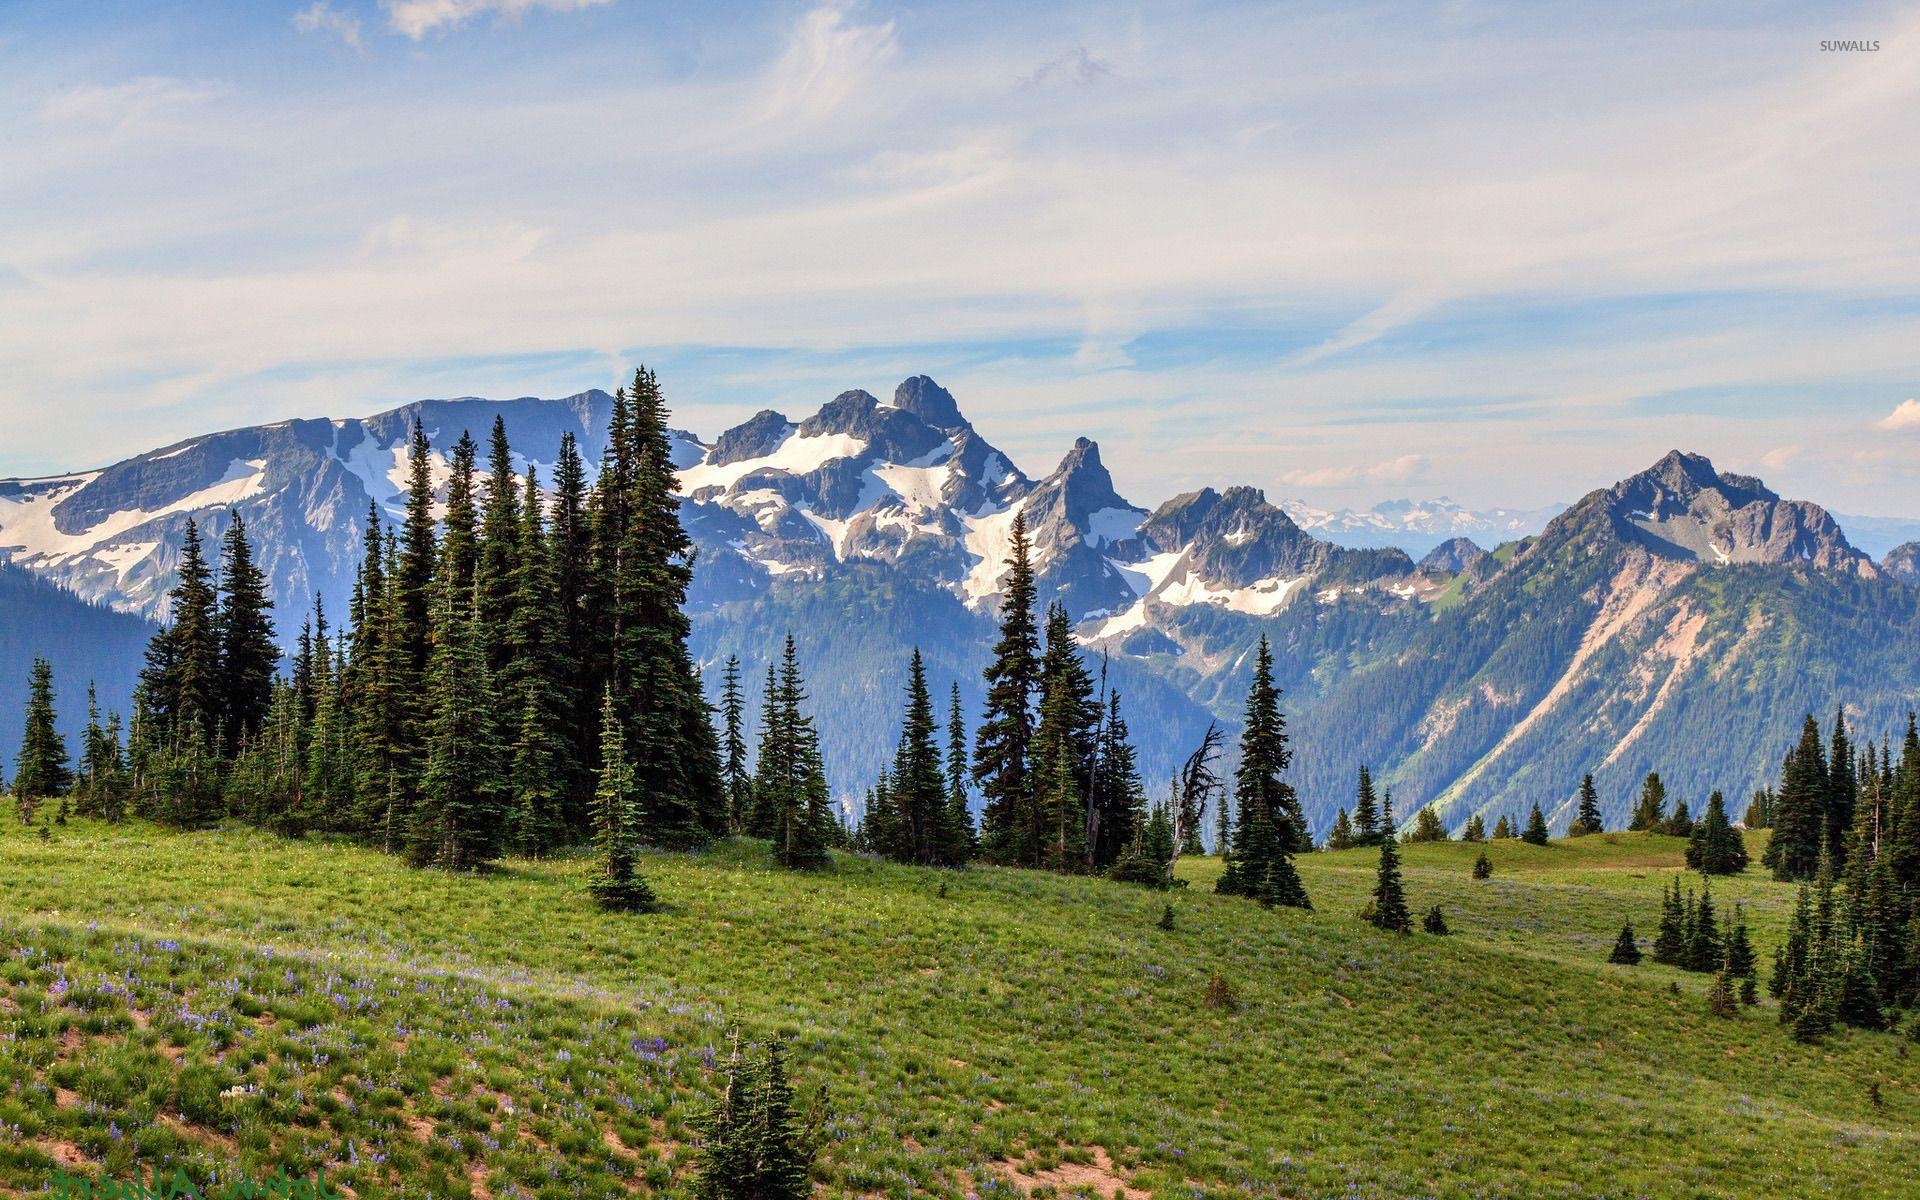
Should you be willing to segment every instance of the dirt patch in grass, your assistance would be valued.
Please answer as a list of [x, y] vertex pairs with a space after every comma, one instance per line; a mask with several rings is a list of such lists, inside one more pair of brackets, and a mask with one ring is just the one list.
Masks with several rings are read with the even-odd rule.
[[1119, 1194], [1125, 1200], [1150, 1200], [1150, 1192], [1131, 1187], [1126, 1177], [1121, 1174], [1104, 1147], [1090, 1147], [1091, 1163], [1063, 1162], [1051, 1169], [1039, 1169], [1028, 1160], [1021, 1162], [1002, 1161], [992, 1164], [994, 1172], [1029, 1194], [1043, 1186], [1059, 1192], [1085, 1191], [1103, 1199]]

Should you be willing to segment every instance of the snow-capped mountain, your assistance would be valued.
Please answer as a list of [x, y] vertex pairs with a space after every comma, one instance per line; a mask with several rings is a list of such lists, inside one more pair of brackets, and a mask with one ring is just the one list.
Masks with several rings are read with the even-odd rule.
[[[1148, 510], [1122, 495], [1093, 442], [1079, 439], [1050, 474], [1031, 477], [973, 427], [945, 388], [916, 376], [882, 399], [846, 391], [804, 417], [764, 411], [711, 439], [673, 435], [685, 519], [698, 553], [691, 603], [695, 653], [711, 685], [729, 653], [756, 671], [789, 631], [799, 639], [837, 787], [858, 790], [892, 753], [901, 665], [914, 647], [975, 712], [1015, 518], [1026, 519], [1042, 603], [1060, 602], [1126, 702], [1148, 778], [1165, 778], [1211, 720], [1232, 723], [1244, 698], [1251, 647], [1266, 636], [1303, 748], [1295, 769], [1313, 821], [1322, 829], [1362, 761], [1406, 803], [1439, 802], [1450, 820], [1554, 796], [1591, 769], [1612, 805], [1651, 768], [1692, 792], [1709, 785], [1740, 795], [1778, 765], [1776, 747], [1759, 745], [1740, 762], [1692, 753], [1730, 724], [1847, 701], [1879, 730], [1917, 685], [1909, 633], [1920, 621], [1920, 553], [1909, 545], [1875, 565], [1824, 511], [1680, 451], [1562, 512], [1470, 512], [1448, 502], [1395, 502], [1358, 514], [1315, 513], [1246, 487], [1204, 488]], [[336, 614], [345, 602], [368, 508], [400, 515], [409, 433], [417, 416], [432, 446], [437, 483], [462, 432], [482, 441], [499, 415], [523, 470], [531, 459], [549, 480], [562, 435], [571, 433], [591, 468], [602, 452], [612, 397], [598, 390], [559, 400], [429, 400], [364, 419], [294, 421], [197, 437], [108, 467], [49, 479], [0, 480], [0, 557], [87, 598], [159, 616], [189, 517], [217, 538], [234, 510], [244, 515], [272, 585], [282, 638], [291, 638], [316, 592]], [[1404, 541], [1406, 548], [1341, 545], [1360, 536]]]
[[1151, 513], [1120, 496], [1094, 442], [1078, 438], [1054, 473], [1032, 480], [966, 422], [950, 393], [925, 376], [902, 382], [888, 404], [863, 391], [844, 392], [803, 422], [766, 410], [717, 438], [701, 460], [680, 472], [691, 527], [717, 561], [715, 569], [749, 589], [764, 583], [755, 576], [819, 576], [838, 564], [867, 559], [900, 565], [939, 583], [976, 611], [990, 611], [1001, 587], [1016, 515], [1025, 517], [1042, 600], [1062, 603], [1091, 642], [1143, 628], [1154, 610], [1204, 604], [1263, 615], [1316, 590], [1306, 585], [1325, 576], [1336, 593], [1392, 582], [1387, 594], [1404, 600], [1434, 586], [1403, 552], [1349, 550], [1312, 537], [1250, 487], [1182, 495]]
[[[563, 433], [572, 433], [590, 462], [598, 460], [612, 403], [610, 394], [596, 390], [558, 400], [530, 398], [499, 402], [470, 398], [423, 401], [363, 419], [297, 420], [217, 433], [177, 443], [98, 470], [42, 479], [0, 480], [0, 556], [52, 579], [83, 598], [161, 618], [187, 521], [197, 520], [208, 539], [217, 538], [234, 510], [246, 521], [281, 612], [283, 636], [297, 623], [283, 614], [303, 611], [317, 593], [336, 611], [349, 590], [365, 517], [371, 504], [392, 518], [402, 512], [408, 438], [417, 417], [432, 447], [435, 481], [444, 486], [450, 452], [464, 431], [483, 441], [498, 414], [513, 432], [518, 468], [532, 460], [549, 473]], [[692, 462], [707, 451], [688, 434], [676, 434], [676, 462]]]
[[1452, 538], [1465, 537], [1485, 548], [1540, 533], [1550, 519], [1568, 507], [1563, 503], [1535, 509], [1509, 509], [1471, 510], [1443, 496], [1429, 501], [1389, 500], [1363, 510], [1322, 508], [1298, 499], [1282, 499], [1278, 504], [1303, 530], [1340, 545], [1359, 548], [1395, 547], [1420, 556]]

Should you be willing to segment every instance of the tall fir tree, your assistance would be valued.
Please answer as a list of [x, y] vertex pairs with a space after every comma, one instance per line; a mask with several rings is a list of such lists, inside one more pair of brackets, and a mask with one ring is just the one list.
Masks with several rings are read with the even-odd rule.
[[1773, 834], [1763, 859], [1780, 881], [1809, 880], [1817, 873], [1826, 843], [1826, 804], [1828, 789], [1828, 766], [1818, 727], [1811, 714], [1805, 716], [1800, 741], [1784, 765], [1782, 780], [1774, 801]]
[[271, 698], [274, 677], [281, 657], [271, 616], [272, 605], [266, 577], [256, 564], [241, 515], [234, 511], [223, 539], [215, 630], [218, 643], [218, 716], [225, 751], [229, 754], [263, 725]]
[[964, 864], [978, 852], [977, 835], [970, 810], [969, 789], [969, 760], [967, 736], [959, 682], [955, 681], [951, 687], [947, 731], [946, 769], [947, 807], [943, 830], [946, 841], [942, 857], [952, 865]]
[[805, 709], [806, 689], [792, 635], [787, 634], [777, 679], [768, 667], [768, 697], [760, 731], [760, 752], [756, 757], [755, 792], [755, 823], [774, 844], [774, 862], [794, 870], [812, 870], [828, 866], [831, 813], [825, 767], [820, 756], [820, 737]]
[[[498, 556], [482, 573], [506, 566], [512, 570], [512, 597], [505, 607], [508, 628], [496, 684], [511, 739], [509, 837], [517, 849], [537, 856], [566, 843], [569, 825], [568, 786], [576, 776], [575, 743], [567, 724], [574, 707], [566, 689], [569, 682], [563, 647], [559, 646], [561, 598], [557, 589], [551, 546], [545, 528], [537, 474], [529, 466], [523, 500], [515, 509], [517, 544], [515, 554]], [[476, 588], [476, 602], [486, 595], [484, 588]]]
[[1088, 793], [1101, 707], [1096, 698], [1093, 680], [1083, 663], [1064, 606], [1049, 606], [1040, 680], [1040, 713], [1033, 740], [1032, 759], [1036, 797], [1031, 842], [1036, 853], [1026, 864], [1064, 871], [1083, 870], [1087, 861]]
[[691, 628], [683, 606], [692, 575], [693, 546], [680, 520], [665, 401], [654, 374], [642, 366], [617, 401], [606, 454], [589, 506], [592, 531], [592, 588], [599, 627], [593, 640], [624, 725], [627, 752], [635, 768], [647, 839], [665, 846], [689, 846], [726, 832], [726, 809], [718, 744], [687, 642]]
[[1088, 868], [1101, 871], [1111, 867], [1136, 839], [1150, 814], [1137, 769], [1137, 757], [1121, 707], [1121, 695], [1117, 689], [1108, 689], [1105, 715], [1099, 726], [1090, 789], [1088, 843]]
[[1853, 746], [1847, 730], [1844, 709], [1836, 709], [1827, 757], [1828, 777], [1824, 801], [1823, 849], [1831, 857], [1836, 873], [1845, 869], [1859, 789], [1855, 769]]
[[737, 655], [730, 655], [724, 663], [719, 713], [722, 719], [721, 743], [723, 784], [727, 800], [729, 833], [736, 834], [745, 833], [752, 792], [752, 777], [748, 767], [746, 741], [744, 733], [744, 697], [740, 684], [740, 663]]
[[[1387, 836], [1380, 839], [1376, 881], [1369, 904], [1362, 915], [1367, 922], [1387, 931], [1405, 933], [1411, 930], [1411, 919], [1402, 881], [1397, 837]], [[1383, 802], [1382, 822], [1391, 829], [1391, 797]]]
[[32, 825], [38, 803], [65, 795], [73, 781], [66, 741], [57, 728], [52, 667], [48, 660], [36, 656], [30, 672], [24, 731], [16, 757], [13, 791], [23, 824]]
[[591, 889], [601, 907], [612, 911], [641, 912], [654, 908], [657, 897], [639, 871], [640, 832], [635, 774], [626, 757], [622, 728], [610, 691], [603, 696], [600, 730], [599, 768], [592, 815], [595, 845], [601, 863]]
[[475, 628], [489, 673], [504, 678], [515, 656], [516, 609], [521, 583], [520, 561], [528, 549], [522, 519], [521, 481], [512, 464], [512, 452], [503, 416], [496, 415], [490, 435], [488, 466], [479, 532], [479, 545], [475, 569]]
[[1711, 793], [1704, 816], [1696, 825], [1685, 852], [1686, 866], [1707, 875], [1734, 875], [1744, 870], [1749, 861], [1743, 838], [1738, 830], [1733, 829], [1727, 817], [1723, 795], [1717, 789]]
[[1643, 783], [1627, 829], [1632, 831], [1659, 832], [1666, 819], [1666, 792], [1663, 781], [1657, 772], [1649, 772]]
[[1353, 817], [1355, 844], [1363, 846], [1377, 845], [1382, 837], [1379, 804], [1369, 767], [1364, 763], [1359, 766], [1356, 800]]
[[1527, 825], [1519, 839], [1528, 844], [1544, 847], [1548, 845], [1550, 840], [1548, 827], [1540, 806], [1537, 802], [1532, 805]]
[[1311, 848], [1296, 792], [1282, 777], [1292, 761], [1284, 721], [1279, 708], [1279, 691], [1273, 682], [1271, 649], [1263, 634], [1258, 646], [1240, 745], [1241, 760], [1235, 775], [1235, 801], [1238, 819], [1225, 869], [1216, 885], [1217, 892], [1250, 896], [1268, 905], [1312, 908], [1292, 861], [1295, 854]]
[[1011, 524], [1009, 552], [1000, 603], [1000, 632], [985, 677], [987, 692], [982, 720], [976, 730], [973, 776], [985, 799], [980, 832], [983, 858], [1004, 865], [1031, 865], [1039, 859], [1033, 830], [1038, 823], [1034, 802], [1036, 786], [1031, 767], [1034, 732], [1034, 703], [1040, 684], [1040, 650], [1034, 614], [1035, 586], [1024, 512], [1017, 510]]
[[157, 739], [168, 740], [179, 729], [192, 725], [203, 737], [218, 729], [220, 718], [221, 663], [218, 599], [196, 521], [189, 519], [184, 532], [175, 585], [168, 597], [170, 622], [149, 641], [141, 681], [146, 711]]
[[598, 728], [602, 694], [590, 633], [592, 626], [592, 550], [587, 508], [588, 489], [585, 466], [571, 431], [563, 434], [555, 466], [548, 522], [558, 619], [554, 643], [558, 653], [557, 676], [562, 696], [569, 706], [570, 776], [563, 790], [569, 798], [569, 819], [584, 812], [579, 803], [594, 786], [593, 765], [598, 761]]
[[900, 738], [893, 771], [894, 818], [889, 824], [887, 843], [874, 848], [898, 861], [923, 865], [942, 865], [942, 852], [948, 841], [942, 834], [947, 808], [946, 788], [931, 697], [920, 652], [916, 647], [911, 654]]
[[1601, 832], [1604, 828], [1593, 778], [1590, 773], [1583, 776], [1579, 789], [1577, 799], [1576, 815], [1568, 830], [1568, 837], [1579, 837]]
[[[416, 865], [435, 865], [458, 871], [479, 868], [500, 855], [509, 804], [501, 760], [497, 700], [474, 626], [471, 585], [458, 583], [457, 563], [451, 559], [437, 611], [429, 669], [429, 716], [425, 763], [408, 834], [408, 859]], [[446, 544], [457, 554], [459, 544], [450, 537]]]

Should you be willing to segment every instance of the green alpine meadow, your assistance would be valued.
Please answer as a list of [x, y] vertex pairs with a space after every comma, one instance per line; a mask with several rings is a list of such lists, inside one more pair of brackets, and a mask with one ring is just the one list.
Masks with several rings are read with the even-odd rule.
[[[194, 1178], [323, 1172], [345, 1195], [697, 1195], [701, 1116], [721, 1082], [733, 1025], [788, 1042], [802, 1108], [824, 1086], [829, 1107], [811, 1182], [831, 1195], [1063, 1195], [1907, 1196], [1920, 1155], [1920, 1094], [1910, 1038], [1848, 1029], [1809, 1049], [1780, 1024], [1770, 998], [1726, 1021], [1708, 1011], [1709, 977], [1667, 967], [1606, 962], [1623, 919], [1651, 937], [1669, 881], [1693, 883], [1680, 838], [1623, 832], [1549, 843], [1416, 843], [1403, 846], [1405, 890], [1415, 907], [1441, 906], [1451, 935], [1383, 933], [1357, 918], [1376, 880], [1377, 852], [1361, 849], [1304, 855], [1299, 872], [1317, 910], [1265, 909], [1211, 893], [1217, 858], [1183, 859], [1180, 887], [1166, 892], [1004, 867], [942, 872], [839, 854], [821, 874], [778, 869], [765, 842], [730, 839], [701, 852], [644, 854], [643, 872], [669, 901], [656, 913], [607, 919], [593, 904], [591, 859], [508, 860], [483, 877], [414, 871], [392, 857], [332, 839], [290, 841], [242, 829], [188, 833], [75, 819], [45, 842], [9, 822], [0, 843], [0, 937], [6, 1043], [0, 1188], [37, 1195], [54, 1167], [129, 1178], [142, 1166], [178, 1164]], [[1763, 960], [1785, 939], [1795, 889], [1754, 874], [1713, 880], [1723, 911], [1742, 905]], [[1492, 877], [1471, 878], [1484, 851]]]

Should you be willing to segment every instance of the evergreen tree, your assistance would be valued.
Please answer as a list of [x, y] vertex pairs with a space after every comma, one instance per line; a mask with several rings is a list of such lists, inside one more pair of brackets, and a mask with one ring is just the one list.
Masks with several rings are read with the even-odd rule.
[[1036, 789], [1035, 826], [1030, 837], [1038, 858], [1028, 863], [1062, 871], [1084, 870], [1088, 860], [1088, 798], [1101, 707], [1095, 697], [1093, 681], [1080, 656], [1065, 607], [1055, 603], [1048, 610], [1040, 680], [1040, 713], [1032, 746], [1033, 779]]
[[1380, 819], [1379, 805], [1368, 765], [1361, 764], [1359, 768], [1354, 820], [1356, 839], [1355, 844], [1365, 846], [1377, 845], [1384, 834]]
[[[576, 774], [575, 742], [566, 725], [575, 706], [566, 691], [570, 676], [559, 637], [563, 601], [558, 592], [551, 546], [545, 529], [537, 475], [530, 466], [526, 477], [524, 501], [517, 506], [488, 504], [493, 519], [510, 509], [519, 522], [514, 553], [493, 553], [491, 539], [482, 560], [482, 577], [496, 570], [511, 571], [511, 598], [496, 595], [489, 603], [496, 620], [504, 613], [508, 626], [505, 639], [496, 639], [495, 653], [501, 658], [498, 688], [512, 742], [508, 787], [511, 798], [510, 835], [513, 845], [524, 853], [543, 855], [566, 842], [569, 830], [567, 787]], [[476, 587], [476, 604], [487, 597], [486, 587]]]
[[1532, 805], [1527, 826], [1520, 839], [1528, 844], [1543, 847], [1549, 845], [1549, 831], [1543, 814], [1537, 802]]
[[124, 769], [116, 716], [104, 724], [94, 685], [89, 682], [87, 698], [88, 722], [83, 735], [79, 771], [72, 788], [82, 800], [79, 809], [83, 815], [119, 821]]
[[1691, 838], [1695, 824], [1690, 815], [1688, 806], [1684, 800], [1676, 803], [1674, 811], [1664, 824], [1660, 832], [1672, 837]]
[[[497, 678], [507, 676], [516, 655], [515, 633], [523, 630], [516, 620], [516, 608], [522, 582], [521, 560], [529, 548], [523, 520], [519, 477], [512, 466], [512, 454], [503, 417], [496, 415], [490, 436], [489, 463], [479, 529], [479, 545], [476, 559], [474, 607], [476, 631], [488, 672]], [[538, 518], [538, 491], [531, 494]]]
[[[408, 860], [417, 866], [438, 865], [455, 871], [479, 868], [500, 855], [509, 803], [499, 755], [499, 731], [494, 690], [474, 628], [471, 585], [458, 583], [458, 564], [451, 556], [436, 617], [429, 673], [429, 711], [425, 766], [408, 836]], [[449, 536], [450, 555], [460, 553], [457, 540]]]
[[1852, 830], [1859, 791], [1852, 744], [1847, 732], [1843, 709], [1836, 709], [1827, 759], [1829, 771], [1824, 800], [1823, 850], [1831, 857], [1835, 871], [1843, 870], [1847, 864], [1848, 838]]
[[1725, 967], [1735, 979], [1750, 980], [1757, 975], [1757, 957], [1752, 946], [1742, 906], [1735, 905], [1732, 925], [1725, 944]]
[[272, 606], [266, 579], [255, 563], [242, 518], [234, 511], [223, 540], [216, 628], [219, 679], [215, 700], [224, 745], [229, 755], [264, 722], [280, 657], [270, 613]]
[[730, 655], [724, 663], [720, 712], [724, 722], [721, 742], [723, 761], [722, 771], [728, 806], [730, 833], [745, 833], [751, 797], [752, 776], [748, 771], [746, 743], [743, 730], [744, 698], [740, 685], [740, 663], [737, 655]]
[[1579, 789], [1576, 815], [1567, 833], [1571, 837], [1579, 837], [1601, 832], [1604, 828], [1592, 775], [1584, 775]]
[[687, 643], [691, 627], [683, 606], [692, 574], [692, 544], [681, 522], [664, 401], [654, 374], [641, 367], [617, 401], [606, 452], [590, 503], [592, 589], [597, 630], [592, 642], [624, 726], [626, 749], [635, 769], [645, 838], [663, 846], [688, 846], [725, 831], [726, 816], [718, 745]]
[[1738, 1010], [1730, 977], [1724, 969], [1716, 973], [1707, 993], [1707, 1006], [1710, 1013], [1723, 1019], [1731, 1019], [1737, 1016]]
[[[794, 639], [788, 634], [776, 682], [770, 670], [767, 709], [764, 716], [755, 791], [756, 818], [773, 844], [774, 862], [792, 869], [815, 869], [828, 865], [829, 824], [832, 820], [817, 736], [811, 718], [802, 710], [806, 694], [798, 666]], [[876, 849], [900, 844], [890, 829], [873, 842]], [[875, 801], [885, 807], [895, 802], [889, 797]]]
[[65, 739], [57, 729], [51, 664], [46, 659], [36, 657], [29, 675], [29, 689], [24, 732], [17, 754], [13, 790], [23, 824], [32, 825], [38, 802], [64, 795], [73, 782]]
[[1775, 797], [1770, 786], [1754, 790], [1746, 813], [1743, 818], [1743, 824], [1749, 829], [1763, 829], [1771, 827], [1773, 806]]
[[1487, 840], [1487, 832], [1482, 814], [1475, 813], [1468, 821], [1461, 835], [1461, 841], [1471, 843], [1480, 843]]
[[1513, 826], [1507, 815], [1503, 814], [1499, 817], [1492, 835], [1492, 839], [1497, 840], [1511, 839], [1515, 837]]
[[1416, 815], [1414, 827], [1405, 839], [1410, 842], [1444, 842], [1450, 840], [1447, 832], [1433, 806], [1422, 806]]
[[1443, 936], [1450, 934], [1450, 930], [1446, 923], [1440, 905], [1434, 904], [1427, 911], [1422, 922], [1423, 931], [1429, 934]]
[[1356, 845], [1356, 833], [1346, 810], [1343, 806], [1338, 811], [1335, 821], [1326, 840], [1326, 849], [1333, 851], [1346, 850]]
[[985, 675], [987, 692], [984, 716], [976, 731], [973, 777], [985, 797], [980, 831], [983, 857], [1004, 865], [1028, 865], [1038, 861], [1038, 846], [1033, 842], [1035, 781], [1030, 770], [1034, 724], [1032, 708], [1040, 681], [1040, 652], [1034, 616], [1035, 590], [1024, 512], [1016, 512], [1012, 522], [1010, 548], [1000, 605], [1000, 633]]
[[1722, 967], [1725, 956], [1725, 946], [1720, 934], [1709, 887], [1704, 889], [1697, 904], [1689, 904], [1690, 916], [1683, 966], [1697, 972], [1712, 972]]
[[894, 820], [889, 823], [887, 842], [874, 849], [900, 862], [931, 865], [940, 863], [947, 798], [933, 709], [921, 655], [915, 647], [910, 660], [901, 735], [893, 772]]
[[592, 889], [600, 905], [607, 910], [637, 912], [650, 910], [657, 903], [654, 893], [638, 870], [639, 839], [639, 807], [636, 796], [636, 777], [626, 758], [622, 728], [610, 693], [603, 698], [599, 776], [594, 802], [595, 842], [602, 865]]
[[1636, 938], [1630, 921], [1624, 923], [1608, 959], [1608, 963], [1631, 966], [1638, 965], [1642, 960], [1642, 953], [1638, 947]]
[[1250, 896], [1266, 904], [1311, 908], [1292, 861], [1294, 855], [1311, 847], [1297, 795], [1281, 776], [1291, 763], [1285, 724], [1279, 708], [1279, 692], [1272, 682], [1272, 652], [1263, 634], [1259, 643], [1240, 745], [1241, 760], [1235, 775], [1237, 822], [1225, 869], [1215, 887], [1220, 893]]
[[591, 637], [592, 557], [588, 518], [586, 470], [571, 432], [562, 434], [549, 509], [549, 545], [559, 622], [553, 640], [557, 652], [556, 677], [563, 700], [569, 705], [570, 775], [562, 791], [571, 798], [582, 797], [592, 788], [592, 774], [598, 751], [599, 708], [603, 697]]
[[1105, 716], [1097, 731], [1088, 809], [1088, 868], [1095, 870], [1109, 869], [1136, 838], [1149, 815], [1145, 794], [1139, 778], [1130, 732], [1121, 712], [1121, 696], [1117, 690], [1108, 690]]
[[1818, 870], [1827, 832], [1825, 805], [1828, 781], [1828, 769], [1818, 727], [1810, 713], [1805, 716], [1800, 743], [1787, 760], [1773, 806], [1773, 834], [1762, 863], [1773, 869], [1776, 878], [1785, 881], [1811, 879]]
[[[1401, 878], [1399, 852], [1396, 838], [1390, 835], [1381, 838], [1376, 883], [1371, 894], [1372, 900], [1362, 914], [1363, 919], [1383, 930], [1405, 933], [1411, 929], [1411, 920]], [[1391, 801], [1390, 796], [1384, 803], [1382, 815], [1385, 829], [1392, 830]]]
[[946, 785], [947, 789], [947, 809], [943, 826], [944, 842], [940, 856], [951, 865], [963, 865], [977, 853], [977, 837], [969, 805], [969, 761], [966, 730], [958, 681], [952, 683], [947, 729]]
[[1483, 849], [1476, 858], [1471, 871], [1471, 878], [1478, 880], [1490, 879], [1493, 873], [1491, 860]]
[[758, 1062], [743, 1058], [736, 1032], [720, 1093], [699, 1121], [703, 1144], [692, 1191], [698, 1200], [809, 1200], [812, 1194], [811, 1170], [821, 1126], [827, 1115], [824, 1093], [809, 1120], [800, 1115], [787, 1071], [783, 1043], [770, 1040]]
[[[1173, 782], [1172, 817], [1174, 822], [1177, 854], [1206, 854], [1201, 838], [1201, 829], [1210, 799], [1220, 792], [1220, 779], [1214, 764], [1224, 737], [1217, 724], [1210, 721], [1200, 744], [1187, 758]], [[1229, 841], [1230, 826], [1227, 801], [1221, 794], [1215, 805], [1215, 849], [1224, 856]]]
[[1628, 826], [1630, 831], [1659, 832], [1666, 821], [1666, 792], [1663, 781], [1657, 772], [1650, 772], [1645, 779]]
[[196, 523], [190, 518], [184, 531], [176, 583], [168, 598], [171, 621], [149, 643], [141, 678], [146, 712], [158, 740], [170, 740], [178, 730], [192, 724], [205, 737], [218, 730], [221, 718], [221, 659], [217, 596]]
[[1705, 816], [1696, 826], [1685, 853], [1686, 865], [1707, 875], [1731, 875], [1741, 873], [1748, 864], [1748, 855], [1740, 832], [1732, 828], [1727, 818], [1722, 794], [1717, 789], [1710, 795]]
[[1136, 883], [1158, 889], [1169, 888], [1173, 882], [1170, 872], [1175, 850], [1173, 821], [1166, 805], [1154, 805], [1149, 816], [1111, 869], [1111, 877], [1118, 881]]
[[1652, 951], [1652, 958], [1656, 963], [1679, 966], [1685, 963], [1689, 944], [1689, 931], [1678, 879], [1669, 893], [1663, 884], [1661, 916]]

